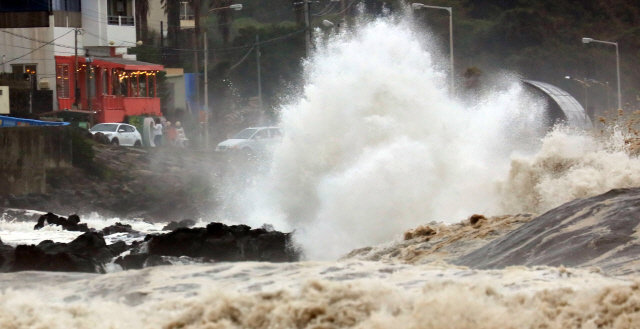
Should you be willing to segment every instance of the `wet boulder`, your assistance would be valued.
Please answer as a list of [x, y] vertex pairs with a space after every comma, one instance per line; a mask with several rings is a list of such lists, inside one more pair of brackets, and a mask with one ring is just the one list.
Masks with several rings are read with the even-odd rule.
[[127, 243], [123, 241], [118, 241], [108, 246], [107, 247], [112, 255], [116, 256], [132, 248], [132, 246], [127, 245]]
[[139, 232], [132, 229], [131, 225], [125, 224], [123, 224], [119, 222], [116, 223], [116, 224], [103, 228], [102, 232], [105, 236], [118, 233], [139, 233]]
[[14, 257], [15, 248], [9, 245], [4, 244], [0, 239], [0, 272], [6, 272], [9, 265], [12, 261], [13, 261]]
[[163, 227], [162, 231], [171, 231], [175, 230], [179, 228], [188, 228], [193, 227], [196, 223], [194, 220], [190, 219], [184, 219], [178, 222], [174, 221], [172, 221], [170, 223]]
[[545, 213], [505, 235], [474, 251], [455, 259], [452, 263], [480, 269], [499, 269], [509, 266], [535, 266], [539, 265], [577, 267], [598, 267], [608, 273], [619, 275], [640, 272], [640, 237], [637, 233], [637, 229], [640, 225], [640, 188], [616, 189], [594, 197], [574, 200]]
[[52, 225], [57, 225], [61, 226], [65, 230], [71, 231], [88, 232], [89, 230], [88, 225], [80, 222], [80, 218], [76, 214], [72, 215], [68, 218], [60, 217], [50, 212], [46, 214], [41, 216], [40, 216], [33, 230], [37, 230], [43, 228], [45, 224]]
[[43, 241], [36, 245], [21, 245], [15, 248], [13, 264], [9, 268], [10, 271], [26, 271], [28, 270], [45, 271], [83, 272], [94, 273], [104, 273], [103, 265], [111, 261], [114, 256], [111, 249], [107, 247], [103, 237], [100, 233], [88, 232], [81, 235], [69, 243], [59, 243], [48, 240]]
[[295, 248], [291, 247], [290, 234], [262, 229], [253, 229], [245, 225], [236, 225], [230, 226], [220, 223], [211, 223], [205, 228], [180, 228], [169, 233], [148, 237], [148, 251], [149, 255], [173, 256], [177, 257], [186, 256], [193, 258], [207, 258], [216, 261], [260, 261], [280, 262], [297, 261], [300, 257]]
[[34, 245], [18, 245], [15, 250], [14, 262], [9, 270], [13, 272], [18, 271], [48, 271], [71, 272], [104, 273], [102, 266], [93, 259], [89, 257], [77, 255], [69, 253], [57, 253], [51, 254], [47, 253], [42, 249]]

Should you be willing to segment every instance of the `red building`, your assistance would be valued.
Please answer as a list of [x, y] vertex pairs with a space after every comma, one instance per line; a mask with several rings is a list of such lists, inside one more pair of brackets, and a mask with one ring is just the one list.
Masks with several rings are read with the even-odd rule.
[[[161, 116], [161, 109], [156, 80], [156, 74], [163, 69], [162, 65], [148, 63], [116, 57], [95, 57], [88, 59], [84, 57], [78, 57], [77, 79], [80, 91], [79, 103], [78, 108], [92, 110], [96, 113], [94, 119], [96, 123], [109, 122], [122, 122], [126, 115], [141, 115], [145, 114], [157, 116]], [[71, 109], [75, 101], [75, 80], [74, 70], [77, 59], [73, 56], [55, 56], [56, 62], [56, 81], [57, 97], [59, 109]]]

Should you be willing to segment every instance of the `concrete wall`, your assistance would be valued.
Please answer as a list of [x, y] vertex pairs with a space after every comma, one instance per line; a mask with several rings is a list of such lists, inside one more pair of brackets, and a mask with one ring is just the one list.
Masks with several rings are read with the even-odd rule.
[[58, 168], [72, 168], [72, 143], [70, 127], [14, 127], [12, 128], [0, 128], [0, 196], [6, 196], [10, 194], [15, 196], [33, 193], [46, 193], [46, 170]]
[[0, 86], [0, 114], [9, 114], [10, 112], [9, 88], [8, 86]]

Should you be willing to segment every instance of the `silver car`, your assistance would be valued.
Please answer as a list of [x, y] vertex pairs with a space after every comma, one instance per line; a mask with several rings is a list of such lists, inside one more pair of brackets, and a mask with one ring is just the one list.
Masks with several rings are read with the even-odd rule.
[[140, 134], [134, 126], [128, 124], [118, 123], [102, 123], [96, 125], [89, 130], [93, 135], [99, 132], [103, 134], [109, 138], [109, 143], [113, 145], [134, 146], [142, 146], [142, 138]]
[[217, 152], [241, 152], [247, 154], [257, 153], [262, 152], [282, 140], [282, 132], [280, 128], [276, 127], [253, 127], [251, 128], [247, 128], [238, 133], [233, 137], [218, 144], [215, 150]]

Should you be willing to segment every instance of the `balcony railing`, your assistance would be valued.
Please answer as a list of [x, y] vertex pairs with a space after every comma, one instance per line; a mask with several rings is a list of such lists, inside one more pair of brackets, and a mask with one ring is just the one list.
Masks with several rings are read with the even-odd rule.
[[194, 15], [180, 15], [180, 20], [194, 20]]
[[108, 24], [111, 25], [130, 26], [134, 26], [135, 24], [134, 17], [130, 16], [108, 16]]

